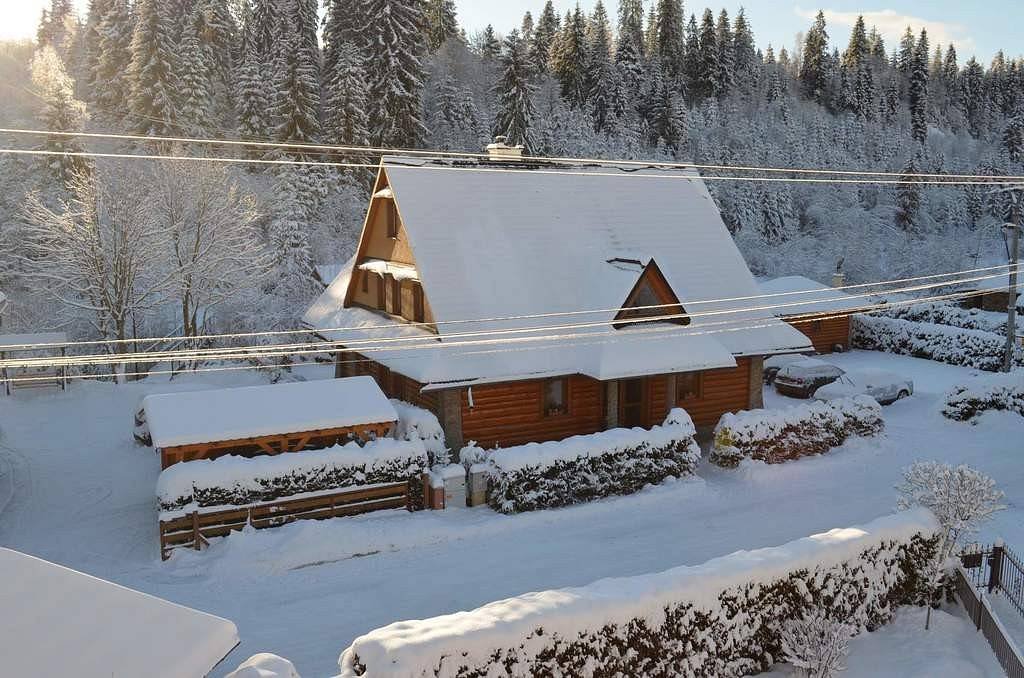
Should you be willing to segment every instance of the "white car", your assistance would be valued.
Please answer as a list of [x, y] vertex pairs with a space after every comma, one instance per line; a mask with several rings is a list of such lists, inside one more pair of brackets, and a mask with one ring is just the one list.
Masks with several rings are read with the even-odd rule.
[[894, 373], [879, 369], [862, 369], [847, 371], [835, 381], [817, 389], [813, 397], [817, 400], [832, 400], [860, 395], [869, 395], [880, 404], [887, 405], [910, 396], [914, 393], [913, 381]]

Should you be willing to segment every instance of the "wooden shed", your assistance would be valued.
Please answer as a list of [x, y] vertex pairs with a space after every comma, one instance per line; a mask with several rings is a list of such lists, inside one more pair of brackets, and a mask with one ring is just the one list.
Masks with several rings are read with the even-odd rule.
[[851, 314], [859, 308], [872, 303], [864, 298], [858, 298], [836, 289], [802, 276], [788, 276], [761, 281], [759, 285], [762, 293], [770, 296], [758, 301], [765, 306], [774, 306], [774, 314], [792, 325], [810, 340], [816, 352], [823, 354], [850, 350]]
[[[40, 333], [0, 335], [0, 377], [3, 381], [5, 394], [10, 396], [13, 390], [28, 388], [66, 388], [67, 381], [66, 366], [43, 365], [38, 366], [18, 364], [18, 361], [52, 358], [60, 358], [66, 356], [67, 336], [63, 333]], [[14, 361], [9, 365], [3, 361]]]
[[214, 458], [231, 454], [246, 456], [272, 455], [309, 449], [320, 449], [353, 441], [366, 441], [390, 435], [398, 419], [397, 412], [371, 377], [354, 377], [347, 379], [326, 380], [152, 395], [143, 399], [143, 407], [153, 446], [160, 452], [162, 469], [178, 462]]

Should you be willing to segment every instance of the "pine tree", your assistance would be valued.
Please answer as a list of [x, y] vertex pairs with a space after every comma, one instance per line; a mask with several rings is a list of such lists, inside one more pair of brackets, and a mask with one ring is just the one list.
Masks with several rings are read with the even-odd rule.
[[900, 72], [909, 77], [913, 66], [914, 54], [916, 47], [916, 43], [915, 38], [910, 26], [907, 26], [902, 36], [896, 58], [896, 67]]
[[681, 87], [685, 80], [686, 63], [685, 58], [685, 38], [684, 27], [685, 17], [682, 0], [657, 0], [656, 11], [657, 22], [656, 27], [656, 40], [657, 50], [655, 54], [660, 60], [662, 71], [662, 76], [670, 81], [674, 85]]
[[872, 27], [868, 35], [869, 52], [877, 67], [887, 61], [886, 49], [883, 36], [878, 31], [876, 27]]
[[498, 38], [492, 25], [488, 24], [479, 37], [477, 49], [482, 59], [486, 62], [491, 62], [496, 60], [501, 54], [501, 43]]
[[560, 29], [560, 19], [554, 8], [552, 0], [547, 0], [535, 27], [529, 51], [534, 72], [541, 74], [548, 74], [552, 48]]
[[920, 173], [920, 155], [914, 155], [908, 159], [900, 177], [901, 181], [905, 182], [898, 185], [896, 199], [896, 223], [903, 230], [909, 232], [915, 230], [918, 225], [919, 215], [921, 204], [920, 188], [917, 183], [918, 179], [911, 175]]
[[920, 38], [915, 48], [910, 77], [910, 103], [912, 135], [915, 140], [923, 144], [927, 136], [928, 79], [928, 58], [929, 54], [927, 32], [922, 28]]
[[85, 43], [86, 71], [85, 85], [89, 101], [95, 102], [97, 93], [96, 80], [96, 74], [101, 54], [101, 37], [100, 26], [105, 16], [110, 10], [113, 0], [90, 0], [87, 14], [84, 39]]
[[422, 98], [425, 76], [422, 63], [424, 48], [422, 37], [422, 17], [419, 0], [361, 0], [360, 18], [365, 22], [358, 31], [360, 42], [355, 44], [363, 49], [364, 58], [373, 65], [368, 71], [368, 100], [373, 103], [370, 110], [370, 131], [371, 145], [382, 146], [415, 147], [420, 144], [426, 131], [421, 120]]
[[359, 51], [352, 45], [341, 45], [339, 49], [334, 72], [329, 74], [325, 89], [325, 114], [324, 129], [330, 143], [343, 145], [364, 146], [369, 144], [368, 96], [366, 89], [365, 64]]
[[854, 71], [864, 62], [869, 53], [869, 46], [864, 19], [861, 14], [857, 19], [853, 28], [848, 46], [843, 55], [841, 64], [843, 68]]
[[757, 55], [753, 34], [742, 6], [735, 20], [733, 35], [733, 52], [735, 80], [738, 86], [744, 91], [748, 91], [759, 76], [758, 67], [760, 61]]
[[[262, 64], [269, 66], [274, 58], [275, 54], [275, 43], [278, 37], [276, 32], [282, 19], [282, 14], [279, 8], [279, 0], [252, 0], [251, 25], [246, 27], [253, 37], [256, 52]], [[340, 8], [335, 6], [341, 3], [347, 4], [349, 9], [354, 9], [355, 0], [331, 0], [332, 4], [329, 10], [329, 16], [338, 17]], [[356, 14], [350, 13], [346, 15], [350, 21]]]
[[686, 29], [684, 54], [685, 58], [685, 69], [687, 92], [691, 101], [695, 101], [704, 95], [701, 80], [701, 70], [702, 64], [700, 44], [701, 35], [697, 25], [695, 16], [692, 12]]
[[37, 41], [39, 46], [51, 45], [55, 50], [62, 60], [68, 58], [75, 35], [77, 23], [72, 0], [50, 0], [49, 10], [44, 10], [37, 32]]
[[1009, 121], [1006, 126], [1002, 138], [1002, 145], [1010, 161], [1014, 163], [1019, 163], [1024, 162], [1024, 112], [1016, 116]]
[[178, 126], [184, 133], [191, 136], [206, 137], [213, 127], [212, 98], [212, 72], [201, 45], [196, 28], [196, 21], [186, 20], [179, 45], [177, 71], [177, 80], [179, 84], [177, 114]]
[[132, 51], [132, 14], [127, 0], [108, 0], [108, 4], [96, 30], [98, 38], [96, 59], [91, 79], [93, 96], [98, 109], [107, 115], [116, 118], [122, 118], [128, 109], [130, 85], [129, 73]]
[[598, 0], [587, 27], [586, 50], [589, 62], [587, 70], [589, 77], [589, 97], [593, 110], [595, 131], [608, 131], [610, 121], [619, 107], [617, 103], [619, 86], [616, 70], [612, 60], [612, 37], [610, 24], [602, 1]]
[[362, 18], [358, 15], [361, 8], [358, 0], [325, 0], [326, 13], [323, 24], [323, 70], [326, 75], [325, 84], [330, 75], [337, 72], [337, 62], [341, 50], [348, 46], [361, 44], [354, 27], [362, 23]]
[[524, 48], [528, 53], [532, 38], [535, 24], [532, 15], [530, 11], [526, 11], [522, 20], [520, 29], [521, 35], [521, 39], [524, 44]]
[[427, 42], [428, 48], [431, 52], [437, 51], [445, 42], [458, 35], [458, 27], [454, 0], [426, 0], [426, 10], [425, 8]]
[[[479, 117], [471, 90], [460, 88], [454, 74], [448, 73], [441, 81], [434, 102], [431, 130], [433, 138], [442, 150], [478, 150], [481, 135]], [[522, 40], [519, 47], [525, 52], [529, 47]], [[532, 61], [527, 63], [532, 69]]]
[[[35, 53], [30, 66], [32, 83], [41, 103], [41, 119], [49, 132], [69, 132], [80, 129], [86, 117], [85, 105], [74, 98], [74, 83], [66, 71], [63, 63], [53, 44], [45, 44]], [[87, 168], [85, 159], [77, 156], [58, 156], [49, 159], [49, 166], [62, 185], [68, 185], [76, 174]], [[55, 135], [45, 137], [45, 150], [58, 153], [82, 151], [74, 137]]]
[[315, 281], [312, 254], [308, 233], [304, 225], [308, 218], [301, 197], [308, 181], [303, 175], [304, 167], [290, 167], [279, 172], [274, 194], [274, 216], [269, 229], [271, 249], [276, 258], [278, 277], [276, 292], [282, 299], [293, 304], [307, 302], [320, 291]]
[[559, 82], [562, 96], [572, 108], [579, 108], [585, 105], [589, 97], [588, 74], [588, 57], [586, 47], [586, 20], [578, 4], [574, 11], [569, 14], [564, 22], [557, 41], [552, 50], [551, 67], [552, 74]]
[[162, 0], [137, 0], [134, 7], [135, 25], [131, 45], [131, 61], [129, 67], [129, 106], [134, 129], [142, 135], [169, 136], [176, 132], [176, 114], [174, 103], [179, 84], [175, 76], [176, 48], [172, 38], [172, 23], [167, 13], [167, 4]]
[[986, 123], [986, 116], [984, 84], [984, 69], [976, 59], [971, 57], [966, 64], [961, 76], [961, 93], [963, 104], [968, 121], [968, 127], [972, 136], [980, 138]]
[[714, 96], [719, 90], [718, 78], [720, 74], [719, 57], [719, 51], [716, 40], [716, 29], [713, 15], [710, 9], [705, 9], [699, 32], [699, 52], [700, 56], [696, 86], [694, 93], [697, 98], [705, 98]]
[[[239, 138], [265, 141], [273, 136], [270, 123], [271, 104], [270, 87], [266, 80], [258, 51], [256, 34], [246, 32], [241, 61], [236, 71], [236, 82], [238, 125]], [[249, 157], [258, 158], [264, 154], [260, 149], [253, 147], [248, 150]]]
[[645, 74], [643, 21], [644, 15], [642, 0], [621, 0], [619, 6], [618, 39], [615, 60], [625, 87], [634, 95], [638, 94]]
[[895, 120], [899, 111], [900, 103], [900, 91], [898, 82], [895, 75], [890, 78], [886, 89], [882, 109], [882, 119], [888, 124], [892, 124]]
[[654, 100], [651, 113], [652, 117], [652, 128], [660, 141], [668, 148], [677, 152], [685, 141], [686, 134], [685, 119], [685, 105], [676, 89], [672, 87], [667, 79], [663, 77], [657, 79], [657, 96]]
[[[272, 110], [274, 121], [274, 140], [285, 143], [310, 143], [318, 140], [320, 131], [319, 117], [320, 99], [320, 88], [316, 76], [316, 65], [311, 63], [309, 52], [299, 47], [305, 38], [294, 23], [290, 31], [283, 23], [279, 29], [278, 48], [274, 63], [273, 102]], [[299, 159], [312, 159], [315, 154], [291, 150], [290, 154]], [[279, 155], [275, 150], [272, 155]]]
[[715, 29], [715, 45], [718, 51], [718, 71], [715, 86], [715, 96], [722, 97], [728, 95], [733, 89], [735, 81], [734, 42], [729, 17], [726, 9], [721, 9]]
[[810, 98], [821, 101], [827, 89], [828, 66], [827, 62], [829, 57], [827, 52], [828, 40], [824, 13], [820, 10], [816, 17], [815, 22], [805, 37], [799, 77], [805, 94]]
[[494, 136], [506, 136], [510, 145], [522, 144], [525, 154], [532, 154], [535, 149], [533, 130], [535, 111], [533, 100], [535, 89], [530, 82], [530, 65], [526, 47], [522, 42], [518, 31], [514, 30], [506, 37], [502, 59], [503, 75], [493, 90], [499, 95], [498, 108], [493, 129]]

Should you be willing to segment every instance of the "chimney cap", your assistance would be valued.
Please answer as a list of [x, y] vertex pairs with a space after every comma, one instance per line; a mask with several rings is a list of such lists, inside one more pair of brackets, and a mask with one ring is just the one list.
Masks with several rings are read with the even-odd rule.
[[507, 136], [501, 135], [495, 137], [495, 141], [485, 147], [490, 159], [495, 160], [522, 160], [524, 147], [522, 145], [510, 146], [507, 143]]

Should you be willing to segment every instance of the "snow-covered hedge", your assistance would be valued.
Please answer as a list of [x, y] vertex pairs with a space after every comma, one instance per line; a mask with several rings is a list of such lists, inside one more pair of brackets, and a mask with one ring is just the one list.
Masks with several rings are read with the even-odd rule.
[[249, 458], [232, 455], [210, 460], [189, 461], [172, 465], [160, 474], [157, 484], [157, 494], [160, 510], [167, 511], [229, 505], [242, 505], [278, 499], [296, 494], [410, 480], [413, 493], [422, 493], [421, 474], [428, 469], [427, 454], [422, 441], [398, 441], [388, 438], [370, 442], [363, 446], [353, 443], [326, 449]]
[[[938, 324], [1005, 335], [1006, 321], [1006, 314], [976, 309], [968, 309], [948, 303], [936, 302], [926, 302], [920, 304], [895, 306], [878, 311], [877, 315], [916, 322]], [[1024, 322], [1018, 321], [1018, 328], [1024, 333]]]
[[804, 456], [820, 454], [841, 444], [850, 436], [872, 436], [882, 431], [884, 424], [880, 405], [872, 398], [862, 395], [834, 401], [813, 401], [785, 409], [744, 411], [724, 414], [715, 428], [711, 461], [722, 466], [735, 466], [744, 458], [752, 458], [771, 463], [777, 463]]
[[1024, 372], [1018, 371], [1008, 375], [998, 375], [975, 383], [957, 386], [946, 395], [942, 413], [948, 418], [959, 421], [970, 421], [986, 411], [1010, 411], [1024, 416]]
[[489, 604], [475, 610], [427, 619], [394, 623], [357, 638], [339, 657], [341, 678], [531, 676], [739, 676], [763, 672], [782, 657], [781, 633], [786, 621], [822, 608], [830, 617], [871, 630], [889, 621], [899, 605], [922, 603], [926, 595], [924, 568], [935, 549], [938, 524], [927, 510], [917, 509], [875, 520], [864, 526], [833, 530], [776, 547], [732, 554], [695, 566], [680, 567], [654, 574], [602, 580], [584, 587], [532, 593]]
[[437, 465], [446, 466], [449, 462], [449, 450], [446, 445], [444, 431], [436, 416], [431, 412], [427, 410], [397, 399], [390, 399], [391, 403], [399, 417], [394, 436], [399, 440], [411, 441], [418, 440], [422, 441], [429, 457], [431, 466]]
[[608, 496], [629, 494], [670, 477], [679, 477], [693, 473], [701, 451], [694, 440], [695, 428], [688, 414], [679, 408], [671, 411], [663, 425], [645, 429], [615, 429], [588, 435], [575, 436], [559, 441], [536, 443], [490, 451], [471, 446], [462, 450], [461, 459], [466, 464], [483, 464], [489, 477], [488, 503], [497, 511], [513, 513], [580, 503]]
[[[940, 362], [996, 372], [1000, 368], [1006, 337], [989, 332], [951, 327], [947, 325], [925, 323], [882, 317], [854, 315], [852, 325], [852, 343], [857, 348], [876, 350], [928, 359]], [[1016, 364], [1024, 364], [1024, 354], [1018, 349], [1016, 356]]]

